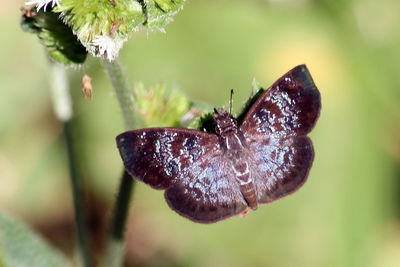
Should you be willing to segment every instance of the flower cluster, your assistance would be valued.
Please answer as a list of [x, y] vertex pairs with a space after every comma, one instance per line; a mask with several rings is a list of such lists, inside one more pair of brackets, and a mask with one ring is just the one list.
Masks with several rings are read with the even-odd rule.
[[172, 21], [173, 16], [183, 8], [184, 0], [81, 0], [29, 0], [26, 4], [35, 6], [37, 11], [50, 12], [58, 14], [61, 21], [70, 27], [73, 33], [79, 41], [91, 55], [106, 58], [110, 61], [114, 60], [118, 55], [120, 50], [133, 32], [137, 31], [142, 28], [164, 32], [165, 26]]

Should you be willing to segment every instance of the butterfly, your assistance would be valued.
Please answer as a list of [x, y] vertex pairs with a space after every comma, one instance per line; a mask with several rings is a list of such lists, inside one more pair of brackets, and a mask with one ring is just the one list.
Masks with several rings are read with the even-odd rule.
[[134, 178], [143, 182], [156, 189], [165, 190], [164, 195], [169, 207], [179, 214], [195, 222], [202, 223], [213, 223], [236, 215], [245, 214], [250, 210], [256, 210], [260, 204], [270, 203], [294, 192], [302, 186], [306, 180], [314, 159], [314, 152], [312, 142], [307, 135], [313, 128], [319, 116], [321, 105], [320, 94], [313, 81], [310, 73], [304, 64], [292, 69], [280, 78], [254, 102], [245, 114], [241, 123], [225, 110], [214, 110], [213, 117], [215, 128], [215, 133], [182, 128], [153, 128], [128, 131], [117, 136], [116, 141], [127, 172]]

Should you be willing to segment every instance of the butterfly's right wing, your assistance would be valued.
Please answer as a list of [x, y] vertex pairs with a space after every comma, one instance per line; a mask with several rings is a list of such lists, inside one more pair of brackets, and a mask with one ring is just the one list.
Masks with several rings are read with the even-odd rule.
[[313, 161], [314, 153], [311, 140], [306, 136], [313, 128], [319, 116], [321, 105], [320, 93], [314, 83], [306, 66], [301, 65], [294, 68], [280, 78], [266, 91], [260, 96], [247, 113], [240, 128], [245, 137], [248, 144], [249, 153], [252, 157], [251, 169], [253, 174], [254, 183], [256, 187], [258, 202], [263, 203], [271, 202], [295, 191], [305, 182]]
[[197, 222], [206, 223], [214, 222], [243, 212], [247, 207], [234, 176], [232, 168], [225, 159], [216, 135], [194, 130], [175, 128], [152, 128], [125, 132], [117, 137], [117, 144], [127, 171], [135, 178], [157, 189], [166, 189], [165, 197], [170, 207], [181, 215]]
[[305, 65], [301, 65], [294, 68], [280, 78], [266, 91], [260, 96], [247, 113], [240, 127], [246, 138], [256, 139], [260, 136], [268, 135], [273, 138], [286, 138], [289, 136], [300, 136], [308, 134], [314, 126], [319, 116], [321, 105], [321, 101], [320, 94], [312, 79], [311, 75]]
[[249, 144], [249, 150], [252, 155], [251, 167], [253, 175], [253, 181], [256, 188], [258, 203], [269, 203], [292, 193], [299, 189], [303, 185], [306, 180], [313, 161], [314, 155], [313, 146], [311, 140], [305, 135], [300, 137], [294, 137], [286, 139], [272, 139], [265, 137], [258, 140], [258, 142], [253, 142]]

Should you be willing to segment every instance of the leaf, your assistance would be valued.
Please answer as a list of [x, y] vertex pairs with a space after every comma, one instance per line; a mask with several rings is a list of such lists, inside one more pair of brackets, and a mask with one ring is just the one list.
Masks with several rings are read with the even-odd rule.
[[37, 12], [33, 10], [26, 10], [21, 18], [21, 26], [24, 31], [36, 34], [38, 37], [42, 45], [44, 45], [49, 55], [55, 62], [67, 65], [81, 64], [85, 61], [87, 53], [85, 48], [77, 39], [70, 28], [62, 22], [58, 14], [50, 12], [45, 12], [42, 10]]
[[157, 5], [165, 12], [166, 12], [170, 11], [171, 7], [173, 4], [172, 0], [154, 0]]
[[183, 7], [185, 0], [144, 0], [145, 5], [146, 9], [145, 9], [147, 20], [145, 26], [151, 29], [164, 31], [164, 27], [173, 20], [174, 15], [176, 15]]
[[63, 255], [44, 241], [40, 236], [25, 225], [19, 221], [15, 219], [0, 213], [0, 267], [33, 267], [31, 266], [40, 267], [72, 266]]

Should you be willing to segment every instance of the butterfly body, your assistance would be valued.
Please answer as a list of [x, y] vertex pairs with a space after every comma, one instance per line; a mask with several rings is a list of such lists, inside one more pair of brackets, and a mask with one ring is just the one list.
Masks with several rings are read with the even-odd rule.
[[131, 176], [157, 189], [165, 190], [165, 198], [169, 206], [179, 214], [196, 222], [210, 223], [247, 212], [250, 208], [254, 210], [261, 204], [269, 203], [291, 194], [300, 188], [306, 180], [314, 158], [314, 152], [311, 140], [307, 136], [316, 123], [320, 110], [320, 95], [305, 65], [300, 65], [291, 70], [279, 79], [254, 102], [245, 115], [240, 126], [232, 115], [223, 110], [214, 112], [215, 133], [179, 128], [153, 128], [128, 131], [117, 136], [117, 144], [126, 169]]
[[239, 185], [241, 193], [249, 206], [254, 210], [258, 208], [257, 199], [254, 184], [252, 179], [248, 160], [249, 158], [248, 147], [244, 136], [240, 129], [237, 126], [237, 121], [232, 116], [222, 109], [221, 113], [214, 111], [214, 118], [216, 125], [216, 132], [219, 136], [219, 141], [226, 158], [230, 160], [233, 173], [236, 181]]

